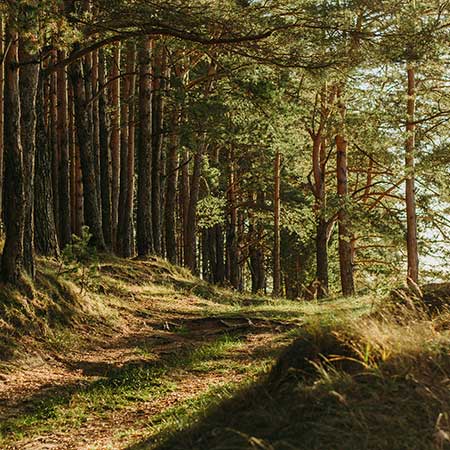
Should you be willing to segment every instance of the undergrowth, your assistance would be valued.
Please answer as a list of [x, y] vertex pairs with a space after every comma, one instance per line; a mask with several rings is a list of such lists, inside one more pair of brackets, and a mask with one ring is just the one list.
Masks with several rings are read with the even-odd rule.
[[150, 440], [131, 447], [135, 449], [183, 450], [204, 448], [214, 450], [236, 449], [361, 450], [440, 450], [450, 448], [450, 314], [443, 314], [432, 318], [422, 311], [405, 308], [394, 316], [387, 313], [382, 317], [340, 321], [328, 324], [312, 323], [304, 327], [297, 339], [283, 354], [270, 372], [252, 385], [239, 390], [223, 401], [216, 401], [208, 408], [195, 410], [177, 422], [181, 426], [162, 428], [155, 446]]

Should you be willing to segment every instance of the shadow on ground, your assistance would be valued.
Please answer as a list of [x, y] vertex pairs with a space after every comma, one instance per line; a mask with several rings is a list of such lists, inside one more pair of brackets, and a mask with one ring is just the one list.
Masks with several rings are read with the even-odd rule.
[[286, 350], [270, 373], [226, 400], [217, 400], [209, 410], [197, 412], [186, 422], [149, 439], [128, 447], [127, 450], [229, 450], [250, 449], [273, 450], [439, 450], [450, 449], [448, 438], [450, 394], [448, 387], [450, 368], [450, 356], [448, 352], [418, 355], [408, 362], [394, 358], [379, 362], [375, 368], [367, 369], [352, 349], [330, 330], [321, 336], [305, 334]]
[[[196, 364], [207, 363], [221, 357], [208, 348], [225, 339], [235, 342], [266, 332], [274, 327], [281, 327], [281, 323], [273, 324], [268, 321], [259, 321], [251, 322], [246, 319], [231, 319], [225, 320], [194, 317], [180, 320], [170, 325], [172, 331], [149, 329], [137, 335], [125, 336], [105, 347], [127, 351], [137, 351], [134, 358], [126, 362], [96, 361], [71, 359], [71, 354], [57, 359], [70, 369], [87, 377], [96, 377], [95, 380], [84, 379], [62, 385], [44, 385], [30, 396], [15, 402], [0, 401], [1, 418], [0, 433], [4, 435], [11, 433], [20, 434], [26, 431], [29, 424], [43, 423], [56, 417], [61, 409], [73, 407], [74, 400], [81, 396], [91, 405], [87, 407], [96, 409], [95, 402], [100, 402], [99, 413], [109, 398], [111, 402], [106, 408], [120, 407], [121, 402], [142, 401], [143, 396], [151, 394], [170, 380], [171, 374], [181, 370], [188, 370]], [[242, 355], [233, 355], [236, 362]], [[286, 329], [290, 328], [293, 324], [286, 324]], [[255, 348], [255, 352], [261, 352], [260, 348]]]

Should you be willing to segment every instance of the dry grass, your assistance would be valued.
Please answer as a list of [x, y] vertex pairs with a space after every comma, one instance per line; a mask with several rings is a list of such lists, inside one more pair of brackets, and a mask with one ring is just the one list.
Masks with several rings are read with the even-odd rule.
[[146, 448], [194, 450], [200, 448], [215, 450], [235, 449], [364, 450], [441, 450], [450, 448], [450, 315], [444, 313], [432, 318], [424, 312], [404, 308], [393, 316], [390, 312], [363, 319], [342, 321], [326, 325], [315, 322], [304, 327], [299, 337], [284, 353], [270, 372], [252, 386], [232, 395], [224, 402], [218, 402], [207, 411], [198, 411], [189, 423], [174, 433], [160, 435], [161, 444], [154, 446], [148, 442], [132, 449]]

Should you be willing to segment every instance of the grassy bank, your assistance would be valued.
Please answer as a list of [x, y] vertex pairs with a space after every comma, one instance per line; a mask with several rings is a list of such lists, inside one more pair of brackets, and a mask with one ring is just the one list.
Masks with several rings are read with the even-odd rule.
[[207, 285], [185, 271], [160, 260], [130, 261], [103, 257], [87, 285], [76, 272], [63, 270], [56, 262], [40, 260], [36, 284], [25, 292], [2, 290], [2, 362], [0, 368], [0, 447], [7, 449], [96, 449], [223, 450], [227, 449], [390, 450], [397, 449], [436, 450], [449, 448], [450, 362], [450, 315], [434, 302], [421, 310], [415, 302], [394, 302], [366, 297], [306, 302], [243, 295]]

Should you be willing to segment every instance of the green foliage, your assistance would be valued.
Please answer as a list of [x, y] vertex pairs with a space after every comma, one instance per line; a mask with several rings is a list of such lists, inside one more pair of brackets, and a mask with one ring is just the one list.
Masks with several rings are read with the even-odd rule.
[[71, 278], [77, 281], [80, 285], [81, 289], [81, 293], [88, 288], [93, 286], [98, 278], [98, 267], [99, 261], [97, 252], [95, 247], [90, 244], [92, 235], [89, 231], [89, 227], [83, 226], [81, 236], [72, 235], [72, 243], [67, 245], [63, 251], [61, 257], [60, 274], [70, 274]]

